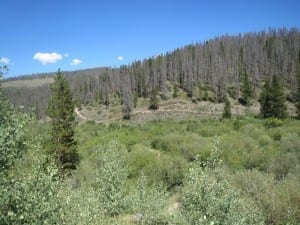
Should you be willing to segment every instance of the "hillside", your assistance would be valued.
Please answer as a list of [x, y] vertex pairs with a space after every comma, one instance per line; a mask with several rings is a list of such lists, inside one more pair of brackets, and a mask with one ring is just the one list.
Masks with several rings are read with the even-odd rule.
[[[254, 92], [254, 99], [258, 99], [261, 87], [264, 81], [274, 75], [279, 75], [283, 81], [287, 96], [289, 101], [293, 102], [296, 88], [296, 62], [300, 49], [300, 30], [295, 28], [289, 29], [282, 28], [258, 32], [251, 32], [236, 36], [225, 35], [200, 43], [189, 45], [161, 55], [138, 61], [116, 68], [98, 68], [69, 72], [65, 72], [69, 80], [73, 94], [78, 106], [83, 105], [103, 105], [110, 106], [112, 102], [117, 101], [121, 104], [132, 105], [135, 98], [140, 100], [149, 98], [154, 90], [162, 101], [169, 99], [168, 93], [179, 86], [193, 102], [206, 101], [222, 103], [227, 93], [235, 101], [241, 100], [241, 87], [244, 77], [249, 77], [250, 85]], [[5, 93], [13, 104], [27, 107], [34, 107], [39, 118], [45, 117], [45, 111], [50, 93], [49, 88], [53, 74], [40, 74], [36, 76], [24, 76], [18, 79], [4, 81], [3, 85]]]

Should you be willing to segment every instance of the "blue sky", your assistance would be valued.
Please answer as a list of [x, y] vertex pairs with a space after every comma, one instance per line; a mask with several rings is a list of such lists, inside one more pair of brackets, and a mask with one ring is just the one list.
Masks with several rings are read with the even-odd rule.
[[133, 61], [169, 51], [187, 44], [199, 42], [225, 34], [236, 34], [251, 31], [259, 31], [271, 27], [275, 28], [284, 27], [300, 27], [300, 0], [294, 0], [194, 0], [3, 0], [0, 4], [0, 19], [1, 23], [0, 44], [0, 61], [9, 66], [9, 72], [6, 77], [28, 74], [55, 71], [59, 68], [63, 70], [74, 70], [93, 67], [106, 66], [118, 67], [122, 64], [127, 64]]

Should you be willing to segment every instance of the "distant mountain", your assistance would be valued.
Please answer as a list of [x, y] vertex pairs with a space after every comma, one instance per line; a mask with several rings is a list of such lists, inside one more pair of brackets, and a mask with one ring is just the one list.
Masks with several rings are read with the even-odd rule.
[[[119, 98], [122, 105], [133, 101], [134, 97], [148, 97], [154, 91], [159, 94], [161, 98], [168, 98], [165, 94], [170, 85], [183, 88], [190, 98], [197, 101], [206, 100], [218, 102], [223, 102], [227, 94], [234, 99], [241, 99], [241, 90], [244, 77], [248, 77], [251, 87], [254, 91], [254, 98], [258, 98], [259, 91], [264, 81], [275, 74], [281, 77], [289, 100], [293, 102], [293, 94], [296, 89], [296, 63], [300, 55], [300, 30], [296, 28], [289, 29], [281, 28], [258, 32], [251, 32], [235, 36], [224, 35], [201, 43], [191, 44], [161, 55], [138, 61], [116, 68], [98, 68], [69, 72], [65, 72], [69, 80], [74, 97], [78, 105], [83, 104], [104, 104], [109, 105], [112, 98]], [[54, 73], [25, 76], [4, 81], [3, 88], [7, 96], [14, 104], [25, 106], [25, 108], [35, 107], [39, 116], [43, 118], [50, 93], [49, 84]]]

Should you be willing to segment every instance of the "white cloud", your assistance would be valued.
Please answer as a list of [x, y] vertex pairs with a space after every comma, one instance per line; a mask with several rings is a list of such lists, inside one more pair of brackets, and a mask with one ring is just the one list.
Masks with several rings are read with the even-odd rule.
[[122, 56], [118, 56], [117, 59], [119, 61], [123, 61], [124, 59], [124, 57]]
[[65, 52], [64, 57], [68, 57], [69, 55], [70, 54], [66, 53]]
[[76, 58], [77, 59], [73, 59], [71, 63], [71, 65], [77, 65], [82, 63], [82, 61], [80, 59]]
[[1, 57], [0, 60], [1, 63], [8, 64], [10, 63], [10, 59], [5, 57]]
[[51, 63], [55, 63], [63, 58], [62, 55], [55, 52], [49, 53], [43, 53], [39, 52], [35, 54], [34, 55], [33, 57], [36, 61], [37, 60], [43, 64], [44, 65]]

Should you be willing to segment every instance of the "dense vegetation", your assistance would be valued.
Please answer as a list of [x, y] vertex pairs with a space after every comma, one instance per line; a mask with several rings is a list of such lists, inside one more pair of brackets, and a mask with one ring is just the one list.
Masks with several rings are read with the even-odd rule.
[[[289, 101], [296, 102], [297, 82], [296, 74], [300, 48], [300, 33], [297, 28], [287, 29], [283, 28], [278, 30], [272, 29], [266, 31], [247, 33], [242, 35], [232, 36], [226, 35], [200, 43], [192, 44], [158, 56], [134, 62], [129, 65], [118, 68], [102, 68], [71, 72], [66, 72], [74, 98], [78, 105], [83, 104], [104, 104], [109, 107], [112, 97], [117, 96], [124, 107], [124, 114], [126, 118], [134, 105], [133, 102], [136, 97], [151, 97], [153, 90], [157, 92], [162, 99], [168, 98], [165, 93], [171, 87], [179, 87], [185, 90], [188, 96], [194, 100], [209, 100], [215, 102], [225, 102], [226, 94], [246, 105], [251, 104], [253, 99], [259, 100], [259, 93], [264, 82], [276, 75], [282, 79], [283, 86]], [[29, 107], [34, 107], [39, 117], [44, 116], [50, 94], [49, 83], [41, 82], [42, 79], [34, 80], [35, 76], [23, 78], [32, 79], [29, 86], [5, 85], [5, 93], [14, 104]], [[37, 77], [51, 76], [51, 74], [43, 74]]]
[[[287, 117], [286, 94], [299, 111], [300, 83], [299, 31], [282, 29], [235, 37], [224, 37], [180, 49], [170, 53], [116, 69], [88, 70], [85, 79], [80, 75], [67, 76], [68, 80], [58, 71], [46, 95], [39, 92], [43, 86], [29, 90], [25, 87], [11, 89], [6, 86], [5, 93], [12, 97], [16, 91], [25, 96], [35, 90], [39, 90], [34, 97], [37, 117], [22, 112], [22, 108], [13, 106], [3, 95], [0, 87], [0, 224], [6, 225], [29, 224], [33, 225], [44, 224], [80, 225], [93, 224], [165, 224], [196, 225], [205, 224], [231, 225], [240, 224], [293, 225], [300, 224], [300, 119]], [[213, 110], [206, 119], [160, 119], [156, 117], [147, 122], [131, 118], [132, 107], [137, 107], [144, 114], [160, 111], [172, 115], [170, 105], [179, 105], [187, 101], [191, 109], [201, 101], [224, 102], [221, 106], [223, 114], [218, 113], [218, 118], [212, 118]], [[78, 104], [101, 105], [97, 114], [110, 108], [111, 120], [94, 121], [81, 115], [75, 116], [73, 97]], [[42, 101], [47, 107], [50, 120], [38, 120], [43, 113], [39, 100], [42, 96], [47, 99]], [[250, 108], [256, 101], [260, 100], [260, 113], [253, 115]], [[247, 110], [242, 115], [231, 110], [240, 104], [245, 105]], [[118, 114], [117, 105], [124, 116], [117, 119], [111, 114]], [[6, 69], [0, 67], [0, 77]], [[62, 169], [74, 169], [63, 174]]]
[[[268, 121], [245, 116], [233, 120], [169, 121], [154, 121], [138, 126], [127, 122], [111, 123], [109, 126], [87, 122], [77, 126], [76, 135], [81, 162], [71, 177], [64, 181], [56, 180], [58, 172], [54, 164], [47, 160], [50, 124], [30, 123], [31, 134], [27, 135], [26, 149], [21, 159], [16, 160], [16, 164], [9, 172], [9, 177], [17, 182], [9, 189], [1, 189], [4, 196], [17, 196], [18, 201], [11, 202], [10, 205], [19, 204], [18, 208], [4, 208], [1, 212], [7, 221], [19, 221], [19, 222], [4, 222], [0, 224], [20, 224], [20, 218], [32, 224], [39, 224], [32, 221], [58, 221], [62, 224], [209, 224], [214, 220], [214, 224], [299, 224], [300, 170], [299, 142], [300, 130], [299, 121], [289, 119], [278, 125]], [[6, 198], [0, 198], [5, 201], [9, 200]]]

